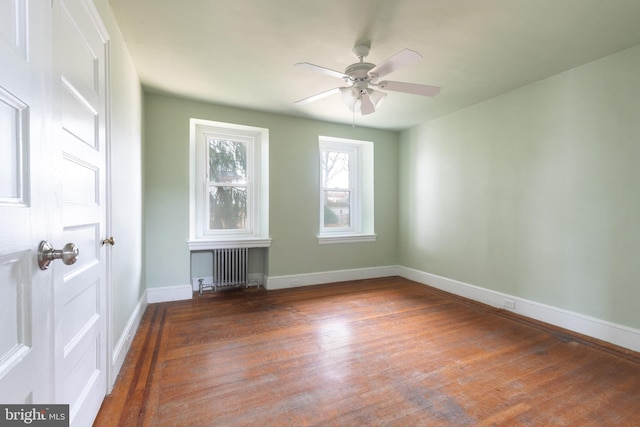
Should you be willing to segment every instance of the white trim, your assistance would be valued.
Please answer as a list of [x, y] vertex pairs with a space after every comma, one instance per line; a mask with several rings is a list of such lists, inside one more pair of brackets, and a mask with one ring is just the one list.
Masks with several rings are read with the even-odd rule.
[[[402, 266], [383, 266], [378, 267], [267, 277], [263, 281], [266, 289], [271, 290], [354, 280], [360, 280], [384, 277], [399, 276], [438, 289], [498, 308], [506, 309], [520, 315], [619, 346], [640, 353], [640, 330], [567, 310], [484, 288], [441, 276]], [[181, 285], [168, 287], [152, 288], [147, 289], [147, 302], [152, 303], [168, 301], [191, 299], [193, 290], [191, 285]], [[508, 308], [504, 303], [513, 303], [514, 308]]]
[[189, 300], [193, 298], [192, 287], [189, 283], [185, 285], [168, 286], [158, 287], [151, 287], [147, 288], [147, 304], [172, 301]]
[[[353, 240], [354, 236], [359, 235], [374, 236], [374, 176], [373, 172], [374, 158], [374, 142], [368, 141], [331, 137], [320, 135], [319, 140], [319, 149], [318, 153], [319, 165], [318, 187], [319, 205], [319, 221], [318, 244], [325, 244], [361, 241], [372, 241], [363, 239]], [[325, 191], [332, 189], [324, 187], [323, 174], [323, 155], [324, 151], [331, 151], [348, 153], [350, 157], [349, 172], [349, 186], [336, 188], [335, 191], [349, 191], [351, 195], [349, 211], [351, 225], [347, 227], [324, 227], [325, 201]], [[341, 239], [337, 235], [344, 235], [347, 239]]]
[[237, 239], [218, 239], [214, 240], [196, 239], [187, 241], [188, 248], [192, 251], [231, 248], [247, 248], [270, 247], [271, 243], [271, 238], [245, 238]]
[[282, 276], [273, 276], [267, 278], [265, 288], [269, 290], [280, 289], [303, 286], [314, 285], [337, 282], [368, 279], [394, 276], [398, 275], [397, 266], [384, 266], [377, 267], [343, 270]]
[[[108, 34], [104, 43], [105, 53], [105, 148], [104, 164], [105, 172], [105, 208], [104, 237], [99, 236], [99, 240], [113, 235], [113, 201], [112, 160], [112, 126], [111, 119], [112, 115], [111, 94], [111, 47]], [[106, 360], [112, 360], [119, 350], [117, 347], [119, 343], [114, 348], [114, 324], [113, 301], [114, 297], [113, 282], [113, 245], [103, 245], [105, 268], [105, 278], [106, 296], [105, 300], [106, 350]], [[113, 363], [107, 363], [106, 373], [107, 379], [107, 392], [110, 393], [119, 371], [120, 365], [116, 368]], [[101, 27], [101, 31], [107, 33], [102, 20], [94, 16], [94, 21], [96, 25]], [[99, 13], [91, 7], [92, 13]]]
[[101, 38], [103, 42], [107, 42], [111, 39], [110, 35], [96, 6], [94, 2], [83, 2], [85, 9], [91, 18], [92, 24], [99, 33]]
[[[269, 223], [268, 219], [269, 211], [269, 159], [268, 155], [269, 145], [269, 130], [264, 128], [192, 118], [190, 120], [189, 157], [189, 242], [221, 240], [227, 241], [249, 239], [268, 239], [269, 233]], [[248, 207], [248, 214], [249, 230], [205, 230], [205, 207], [208, 202], [204, 192], [204, 181], [206, 172], [206, 162], [205, 147], [201, 136], [205, 131], [244, 140], [248, 139], [249, 146], [247, 167], [250, 175]]]
[[[400, 276], [435, 288], [498, 308], [503, 308], [526, 317], [537, 320], [571, 331], [635, 351], [640, 353], [640, 330], [607, 321], [556, 307], [502, 293], [444, 277], [405, 267], [399, 266], [397, 270]], [[511, 302], [514, 308], [508, 308]]]
[[331, 235], [327, 234], [325, 235], [318, 235], [317, 238], [318, 244], [331, 244], [348, 243], [371, 242], [376, 242], [377, 234], [359, 234]]
[[138, 301], [132, 312], [130, 317], [118, 341], [113, 349], [113, 356], [111, 360], [111, 368], [108, 388], [110, 393], [124, 362], [126, 356], [131, 346], [134, 336], [138, 329], [147, 305], [147, 293], [146, 289], [142, 296]]

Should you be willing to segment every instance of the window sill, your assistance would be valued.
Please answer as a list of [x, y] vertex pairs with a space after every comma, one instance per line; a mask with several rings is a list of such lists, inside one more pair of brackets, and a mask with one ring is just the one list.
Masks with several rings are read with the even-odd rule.
[[372, 242], [376, 240], [377, 235], [373, 234], [351, 234], [337, 235], [317, 235], [318, 244], [332, 244], [349, 243]]
[[190, 251], [206, 250], [230, 248], [247, 248], [270, 247], [271, 242], [271, 238], [260, 238], [250, 237], [248, 238], [220, 239], [196, 239], [187, 241], [188, 246]]

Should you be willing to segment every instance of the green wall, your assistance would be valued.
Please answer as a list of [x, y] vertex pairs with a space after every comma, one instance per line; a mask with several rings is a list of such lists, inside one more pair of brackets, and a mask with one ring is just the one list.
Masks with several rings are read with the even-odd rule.
[[[145, 166], [144, 177], [146, 256], [146, 275], [148, 288], [190, 284], [190, 255], [186, 244], [189, 233], [189, 118], [195, 118], [269, 128], [270, 236], [272, 240], [265, 268], [271, 277], [391, 265], [396, 265], [397, 209], [397, 177], [398, 133], [394, 132], [347, 126], [228, 107], [152, 93], [144, 93]], [[375, 163], [375, 231], [378, 236], [376, 242], [347, 244], [319, 245], [316, 238], [319, 220], [318, 171], [318, 135], [374, 141]]]
[[638, 308], [640, 291], [640, 47], [635, 47], [544, 80], [401, 133], [399, 157], [399, 264], [419, 270], [636, 328], [640, 327]]

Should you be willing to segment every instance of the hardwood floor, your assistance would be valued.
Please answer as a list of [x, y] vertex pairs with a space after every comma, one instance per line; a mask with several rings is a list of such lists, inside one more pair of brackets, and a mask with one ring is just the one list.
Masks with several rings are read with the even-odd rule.
[[105, 399], [95, 426], [304, 426], [308, 425], [353, 426], [386, 425], [409, 426], [631, 426], [640, 424], [640, 360], [635, 352], [618, 353], [565, 333], [522, 320], [518, 316], [473, 303], [398, 277], [271, 291], [252, 289], [207, 293], [190, 301], [149, 305], [112, 394]]

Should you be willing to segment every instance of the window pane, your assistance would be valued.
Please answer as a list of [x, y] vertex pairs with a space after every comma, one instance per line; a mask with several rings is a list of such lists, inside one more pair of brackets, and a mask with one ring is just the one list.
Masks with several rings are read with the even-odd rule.
[[337, 228], [350, 227], [350, 204], [351, 193], [348, 191], [324, 191], [324, 228]]
[[338, 188], [345, 189], [350, 187], [349, 178], [349, 171], [350, 157], [349, 153], [324, 150], [322, 153], [322, 180], [324, 188]]
[[224, 140], [208, 137], [207, 139], [209, 162], [208, 180], [212, 182], [230, 184], [247, 184], [247, 151], [245, 142], [229, 140]]
[[209, 228], [212, 230], [220, 230], [243, 229], [247, 229], [247, 191], [246, 187], [219, 186], [211, 186], [209, 194]]

